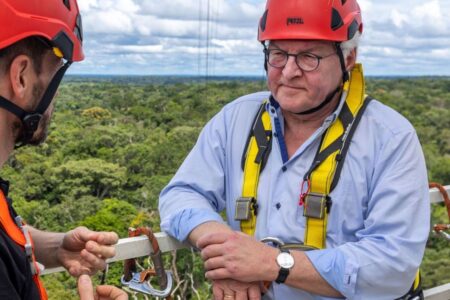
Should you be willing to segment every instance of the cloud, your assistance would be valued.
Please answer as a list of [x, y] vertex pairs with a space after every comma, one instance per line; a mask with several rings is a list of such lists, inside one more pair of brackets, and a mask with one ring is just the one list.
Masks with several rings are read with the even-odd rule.
[[[265, 7], [265, 0], [119, 0], [78, 0], [84, 23], [86, 61], [71, 68], [71, 73], [140, 74], [174, 74], [259, 75], [263, 74], [261, 46], [256, 39], [258, 21]], [[366, 73], [375, 75], [396, 74], [427, 74], [450, 75], [449, 51], [450, 47], [450, 0], [433, 0], [425, 2], [421, 0], [359, 0], [364, 22], [364, 31], [359, 52], [359, 58], [365, 65]], [[208, 58], [208, 71], [206, 68]]]

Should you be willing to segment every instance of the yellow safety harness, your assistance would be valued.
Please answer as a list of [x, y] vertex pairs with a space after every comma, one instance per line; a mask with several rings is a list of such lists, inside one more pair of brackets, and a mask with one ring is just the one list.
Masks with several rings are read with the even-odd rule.
[[[306, 225], [303, 245], [297, 245], [291, 244], [292, 248], [300, 250], [322, 249], [326, 247], [327, 218], [331, 208], [332, 202], [329, 195], [338, 183], [343, 164], [353, 135], [364, 111], [371, 99], [365, 95], [365, 83], [361, 64], [356, 64], [351, 73], [350, 80], [345, 82], [343, 91], [347, 96], [338, 117], [330, 126], [323, 135], [320, 145], [311, 166], [304, 176], [300, 198], [300, 205], [303, 205], [303, 214], [306, 219]], [[272, 136], [272, 127], [270, 117], [265, 108], [267, 103], [267, 99], [261, 105], [255, 117], [249, 136], [242, 160], [244, 173], [243, 180], [242, 196], [236, 200], [235, 220], [240, 221], [241, 231], [249, 235], [254, 235], [258, 208], [257, 199], [257, 192], [259, 176], [270, 153]], [[411, 292], [421, 292], [419, 271], [410, 292], [400, 299], [412, 299]]]

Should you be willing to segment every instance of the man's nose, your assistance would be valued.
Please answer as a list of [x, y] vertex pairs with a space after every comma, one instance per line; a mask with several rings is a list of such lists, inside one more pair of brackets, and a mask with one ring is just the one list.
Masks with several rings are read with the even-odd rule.
[[301, 76], [303, 73], [303, 72], [299, 67], [296, 62], [296, 57], [294, 56], [288, 56], [288, 59], [282, 71], [283, 75], [288, 78], [292, 78], [297, 76]]

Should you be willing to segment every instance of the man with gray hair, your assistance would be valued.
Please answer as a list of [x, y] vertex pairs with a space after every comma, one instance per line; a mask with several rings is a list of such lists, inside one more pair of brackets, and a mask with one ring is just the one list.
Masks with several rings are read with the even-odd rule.
[[[268, 0], [259, 24], [258, 39], [263, 45], [269, 92], [261, 92], [242, 97], [225, 106], [204, 128], [195, 146], [167, 187], [162, 191], [159, 203], [162, 229], [182, 241], [187, 240], [200, 249], [207, 278], [212, 280], [215, 299], [260, 299], [262, 293], [265, 299], [320, 299], [337, 298], [360, 299], [421, 299], [422, 295], [418, 270], [424, 251], [429, 229], [429, 208], [427, 174], [421, 147], [414, 129], [406, 119], [396, 112], [365, 94], [362, 66], [356, 63], [358, 39], [363, 30], [360, 8], [356, 0], [338, 1]], [[226, 210], [226, 225], [219, 213]]]

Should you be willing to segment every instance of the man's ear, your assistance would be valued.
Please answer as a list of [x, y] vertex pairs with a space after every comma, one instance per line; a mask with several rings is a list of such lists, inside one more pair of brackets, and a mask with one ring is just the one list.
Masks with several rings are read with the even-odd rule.
[[346, 62], [345, 60], [346, 65], [346, 69], [347, 71], [351, 71], [353, 68], [356, 62], [357, 52], [357, 48], [353, 48], [355, 49], [352, 49], [346, 58]]
[[[16, 99], [22, 102], [26, 98], [26, 94], [30, 92], [29, 89], [32, 89], [33, 85], [33, 78], [37, 76], [34, 68], [33, 63], [30, 57], [25, 55], [19, 55], [15, 57], [11, 63], [9, 70], [9, 77], [11, 84], [11, 90], [13, 94], [13, 99]], [[22, 107], [28, 106], [31, 104], [21, 103], [16, 103]]]

